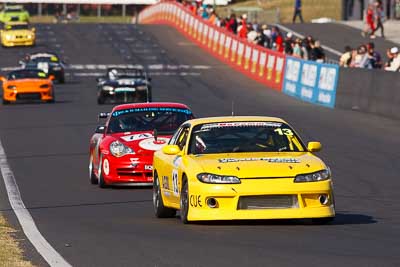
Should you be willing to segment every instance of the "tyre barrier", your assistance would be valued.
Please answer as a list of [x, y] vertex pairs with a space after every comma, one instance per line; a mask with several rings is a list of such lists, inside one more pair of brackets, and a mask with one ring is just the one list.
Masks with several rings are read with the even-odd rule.
[[253, 79], [264, 84], [268, 87], [304, 101], [330, 108], [340, 108], [356, 110], [372, 113], [394, 118], [400, 118], [400, 75], [382, 71], [359, 69], [349, 69], [341, 68], [337, 65], [320, 63], [287, 56], [281, 53], [255, 45], [227, 31], [223, 28], [217, 27], [200, 17], [194, 15], [187, 9], [177, 2], [161, 2], [146, 8], [139, 13], [138, 20], [140, 24], [166, 24], [174, 27], [189, 39], [220, 60]]

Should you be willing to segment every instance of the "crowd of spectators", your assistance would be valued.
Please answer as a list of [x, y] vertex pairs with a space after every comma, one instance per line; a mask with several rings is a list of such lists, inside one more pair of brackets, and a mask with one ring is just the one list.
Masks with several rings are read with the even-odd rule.
[[286, 54], [307, 60], [311, 60], [319, 62], [325, 62], [326, 58], [325, 53], [319, 41], [310, 36], [303, 39], [297, 38], [290, 32], [284, 33], [276, 26], [270, 26], [265, 24], [261, 25], [255, 21], [248, 22], [247, 13], [237, 17], [236, 14], [232, 14], [228, 17], [223, 18], [217, 15], [215, 11], [211, 5], [204, 4], [200, 1], [185, 1], [181, 3], [187, 7], [194, 16], [200, 17], [212, 24], [218, 27], [224, 28], [226, 31], [238, 36], [238, 38], [245, 39], [251, 43]]
[[372, 69], [383, 69], [389, 71], [393, 71], [397, 72], [400, 71], [400, 52], [398, 47], [392, 47], [386, 51], [387, 60], [385, 63], [380, 53], [375, 50], [375, 46], [373, 42], [368, 42], [370, 43], [361, 45], [357, 48], [352, 49], [352, 48], [346, 45], [345, 50], [340, 59], [339, 65], [343, 67], [361, 68]]

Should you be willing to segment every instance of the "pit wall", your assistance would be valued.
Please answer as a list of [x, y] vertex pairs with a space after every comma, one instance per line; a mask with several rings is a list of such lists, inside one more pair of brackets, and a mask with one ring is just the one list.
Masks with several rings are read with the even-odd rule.
[[188, 38], [212, 55], [253, 79], [264, 84], [268, 87], [307, 102], [332, 108], [336, 107], [361, 111], [400, 119], [400, 75], [396, 73], [389, 73], [382, 71], [358, 69], [348, 69], [340, 68], [336, 65], [318, 63], [313, 61], [308, 61], [292, 57], [252, 44], [221, 28], [217, 27], [194, 15], [180, 4], [175, 2], [161, 2], [146, 8], [139, 14], [138, 21], [143, 24], [167, 24], [175, 28]]

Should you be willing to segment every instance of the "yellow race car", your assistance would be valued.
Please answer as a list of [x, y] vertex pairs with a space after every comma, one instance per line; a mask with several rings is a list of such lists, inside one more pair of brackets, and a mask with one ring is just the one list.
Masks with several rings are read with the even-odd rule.
[[154, 180], [153, 195], [153, 202], [155, 214], [158, 218], [174, 216], [179, 209], [182, 222], [213, 220], [274, 219], [300, 219], [309, 218], [316, 223], [327, 223], [335, 217], [335, 208], [330, 169], [314, 153], [321, 149], [320, 142], [309, 142], [307, 148], [293, 129], [282, 119], [270, 117], [236, 116], [195, 119], [185, 122], [174, 134], [167, 145], [154, 154], [153, 169]]
[[34, 46], [36, 38], [35, 35], [35, 28], [29, 26], [29, 24], [25, 22], [8, 22], [0, 32], [2, 46], [6, 47], [21, 46]]

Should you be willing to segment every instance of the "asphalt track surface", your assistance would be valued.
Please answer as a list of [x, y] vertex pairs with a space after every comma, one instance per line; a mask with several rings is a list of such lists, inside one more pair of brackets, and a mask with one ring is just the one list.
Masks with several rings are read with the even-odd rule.
[[[223, 222], [182, 225], [179, 218], [157, 219], [153, 216], [151, 188], [119, 188], [101, 189], [88, 183], [88, 157], [89, 139], [95, 127], [97, 112], [110, 110], [112, 106], [97, 106], [94, 77], [76, 76], [88, 70], [70, 71], [65, 85], [56, 85], [56, 104], [20, 104], [0, 107], [0, 137], [25, 203], [41, 232], [54, 248], [73, 266], [400, 266], [400, 209], [398, 193], [400, 189], [399, 172], [400, 122], [347, 110], [333, 110], [304, 103], [267, 88], [230, 69], [184, 38], [175, 30], [166, 26], [101, 25], [41, 25], [37, 28], [40, 35], [38, 46], [32, 49], [0, 49], [1, 56], [0, 67], [15, 65], [21, 55], [31, 50], [56, 49], [72, 64], [108, 64], [115, 63], [189, 65], [208, 65], [211, 69], [199, 70], [197, 74], [161, 75], [153, 76], [153, 96], [155, 101], [176, 101], [188, 104], [198, 116], [229, 115], [233, 100], [236, 115], [267, 115], [283, 117], [297, 129], [305, 141], [318, 140], [325, 146], [320, 155], [333, 170], [337, 210], [336, 220], [331, 225], [315, 226], [303, 221], [259, 221]], [[0, 211], [20, 230], [5, 195], [4, 185], [0, 181]], [[26, 257], [40, 266], [47, 265], [25, 240]]]
[[[375, 49], [380, 53], [384, 60], [386, 60], [386, 50], [398, 45], [390, 41], [380, 37], [380, 28], [376, 33], [377, 38], [373, 39], [361, 36], [361, 30], [339, 23], [326, 23], [322, 24], [314, 23], [304, 23], [302, 24], [298, 23], [296, 24], [284, 24], [284, 26], [292, 30], [305, 36], [311, 35], [315, 39], [320, 40], [322, 44], [340, 52], [344, 52], [344, 47], [348, 45], [353, 48], [356, 48], [363, 44], [371, 42], [375, 43]], [[339, 57], [326, 51], [328, 57], [338, 60]]]

